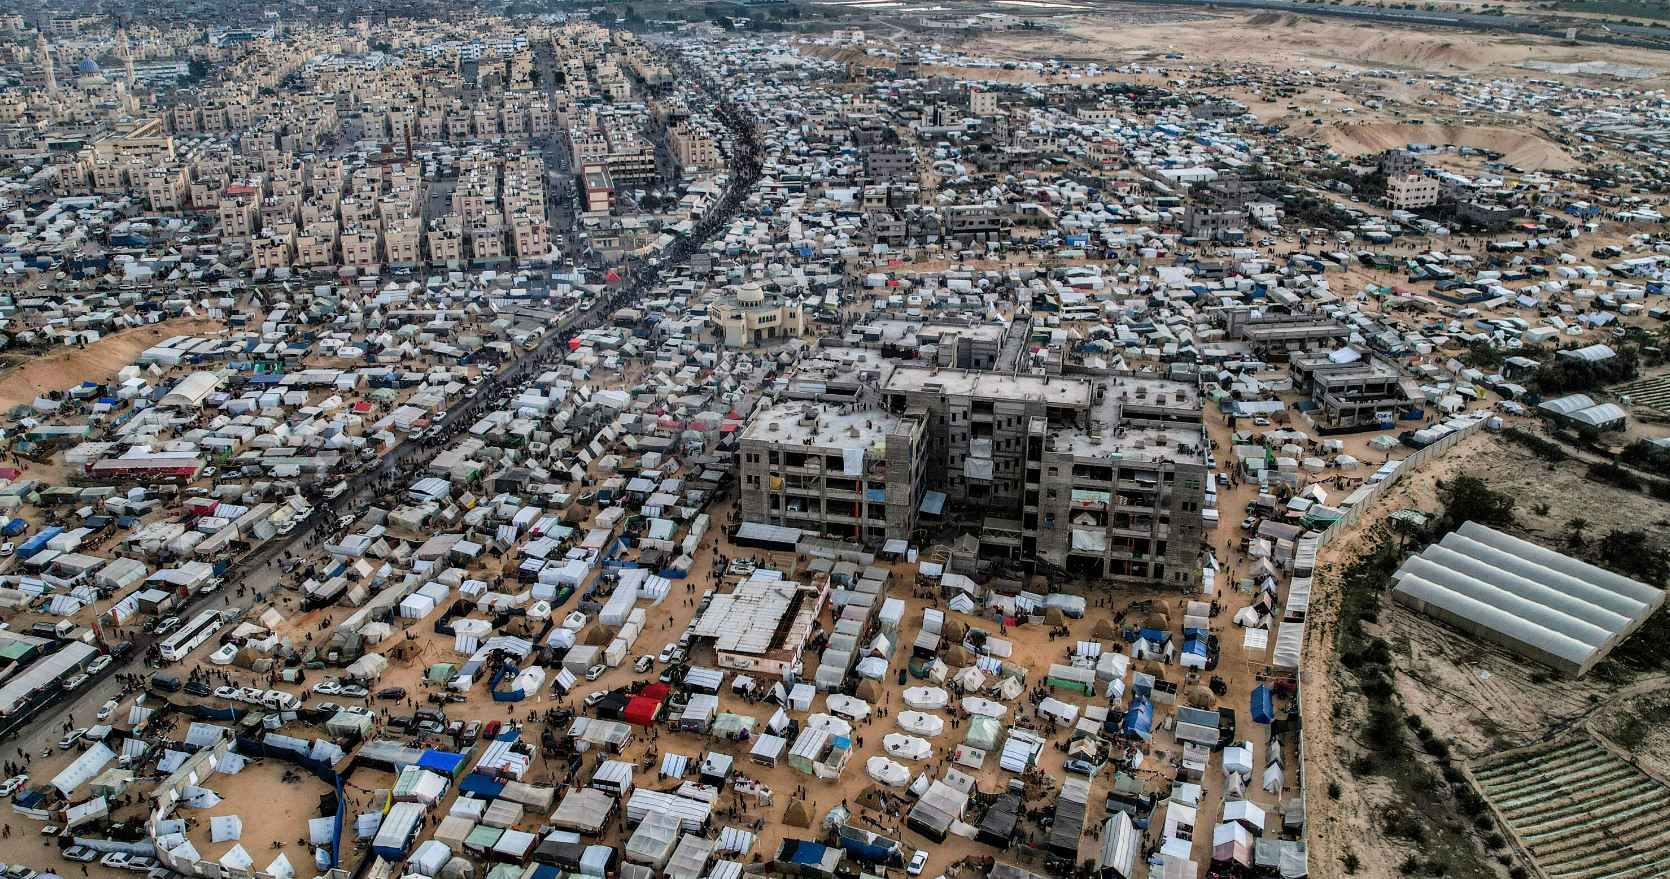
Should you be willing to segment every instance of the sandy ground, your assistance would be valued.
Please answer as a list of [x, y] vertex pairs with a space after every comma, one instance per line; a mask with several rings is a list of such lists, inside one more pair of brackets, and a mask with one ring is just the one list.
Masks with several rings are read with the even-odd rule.
[[[1405, 710], [1418, 715], [1464, 759], [1528, 743], [1575, 722], [1615, 712], [1613, 701], [1638, 691], [1661, 689], [1666, 681], [1659, 677], [1643, 679], [1621, 691], [1592, 677], [1574, 681], [1543, 673], [1501, 650], [1456, 638], [1453, 632], [1388, 602], [1371, 630], [1391, 643], [1398, 660], [1397, 688]], [[1357, 875], [1391, 879], [1406, 854], [1406, 841], [1388, 841], [1379, 833], [1379, 816], [1396, 803], [1383, 780], [1353, 775], [1346, 766], [1360, 751], [1355, 734], [1360, 697], [1339, 698], [1349, 676], [1331, 660], [1335, 602], [1327, 595], [1328, 577], [1318, 577], [1313, 593], [1305, 671], [1305, 708], [1308, 718], [1336, 718], [1334, 723], [1310, 725], [1313, 740], [1307, 751], [1307, 798], [1313, 869], [1338, 864], [1348, 850], [1357, 853], [1365, 867]], [[1564, 523], [1575, 515], [1590, 519], [1592, 536], [1612, 528], [1661, 526], [1670, 508], [1645, 496], [1585, 481], [1579, 465], [1550, 466], [1516, 444], [1480, 433], [1424, 466], [1377, 501], [1362, 521], [1374, 523], [1398, 508], [1438, 509], [1435, 483], [1463, 472], [1481, 476], [1494, 488], [1517, 497], [1516, 515], [1525, 537], [1559, 548], [1568, 530]], [[1321, 554], [1319, 565], [1340, 564], [1355, 554], [1364, 530], [1347, 531]], [[1339, 801], [1327, 797], [1328, 782], [1339, 782], [1343, 790]], [[1546, 502], [1550, 510], [1541, 515], [1534, 511]]]
[[134, 362], [138, 354], [160, 341], [177, 335], [196, 334], [217, 334], [224, 331], [223, 322], [192, 318], [176, 318], [155, 324], [106, 335], [84, 348], [63, 347], [0, 372], [0, 411], [31, 402], [38, 396], [51, 390], [65, 390], [86, 381], [107, 382], [122, 368]]
[[1404, 148], [1411, 143], [1433, 143], [1492, 150], [1504, 154], [1501, 161], [1526, 168], [1549, 169], [1566, 169], [1576, 167], [1580, 163], [1556, 144], [1530, 131], [1488, 126], [1460, 125], [1425, 125], [1378, 123], [1338, 124], [1322, 127], [1318, 137], [1345, 155], [1357, 155]]
[[1051, 58], [1118, 63], [1139, 62], [1173, 67], [1246, 64], [1308, 69], [1322, 76], [1329, 64], [1344, 69], [1398, 68], [1420, 73], [1494, 73], [1527, 76], [1526, 70], [1513, 66], [1532, 60], [1563, 63], [1602, 60], [1667, 69], [1664, 53], [1646, 49], [1593, 45], [1571, 46], [1554, 39], [1457, 31], [1426, 31], [1379, 22], [1365, 23], [1282, 14], [1219, 10], [1211, 20], [1147, 25], [1124, 20], [1104, 21], [1093, 15], [1080, 16], [1064, 31], [999, 33], [974, 40], [966, 49], [998, 58]]

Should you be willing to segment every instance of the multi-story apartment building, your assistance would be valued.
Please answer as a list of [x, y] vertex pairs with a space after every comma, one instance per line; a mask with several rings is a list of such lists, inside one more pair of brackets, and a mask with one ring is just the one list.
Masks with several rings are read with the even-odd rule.
[[757, 412], [739, 440], [742, 506], [747, 520], [801, 529], [870, 545], [879, 545], [891, 536], [909, 537], [926, 490], [923, 420], [915, 417], [900, 417], [875, 409], [835, 411], [818, 404], [787, 401]]
[[740, 438], [743, 519], [793, 527], [878, 546], [886, 537], [909, 537], [920, 514], [942, 514], [948, 501], [979, 518], [981, 553], [1013, 560], [1032, 570], [1055, 570], [1093, 578], [1165, 583], [1186, 590], [1197, 585], [1207, 479], [1200, 393], [1193, 385], [1162, 379], [1101, 377], [1055, 378], [899, 366], [878, 371], [881, 409], [864, 407], [862, 390], [846, 405], [781, 402], [758, 412]]
[[1414, 174], [1403, 174], [1390, 177], [1386, 184], [1387, 190], [1386, 203], [1394, 209], [1409, 210], [1436, 205], [1440, 197], [1440, 181], [1436, 177]]
[[935, 503], [985, 511], [980, 536], [983, 553], [1093, 576], [1167, 582], [1189, 587], [1199, 580], [1198, 556], [1206, 478], [1201, 396], [1196, 386], [1164, 379], [1124, 377], [1058, 377], [969, 371], [900, 365], [883, 379], [878, 390], [886, 412], [923, 420], [929, 491], [940, 493]]
[[368, 268], [378, 265], [381, 260], [380, 238], [375, 228], [365, 228], [349, 225], [342, 234], [339, 243], [343, 265], [356, 268]]

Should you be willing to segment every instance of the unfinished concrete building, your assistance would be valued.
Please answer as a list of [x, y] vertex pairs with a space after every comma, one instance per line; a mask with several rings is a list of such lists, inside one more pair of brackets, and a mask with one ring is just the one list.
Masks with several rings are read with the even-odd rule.
[[1342, 362], [1333, 355], [1319, 353], [1294, 356], [1290, 362], [1290, 371], [1296, 389], [1308, 395], [1316, 407], [1310, 412], [1313, 419], [1323, 429], [1348, 429], [1382, 424], [1396, 419], [1400, 411], [1418, 402], [1422, 398], [1414, 380], [1392, 364], [1377, 358], [1364, 356]]
[[787, 402], [770, 406], [756, 413], [739, 440], [742, 512], [745, 520], [789, 527], [869, 545], [879, 545], [889, 536], [908, 537], [915, 529], [917, 512], [926, 492], [923, 420], [915, 417], [898, 417], [883, 411], [804, 402]]

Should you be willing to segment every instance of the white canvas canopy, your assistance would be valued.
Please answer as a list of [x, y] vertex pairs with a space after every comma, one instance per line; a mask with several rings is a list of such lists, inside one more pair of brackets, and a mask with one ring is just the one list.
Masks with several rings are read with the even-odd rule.
[[908, 709], [897, 716], [897, 723], [899, 727], [909, 732], [927, 736], [936, 736], [943, 732], [945, 725], [944, 720], [938, 716]]
[[1007, 706], [979, 697], [966, 697], [961, 702], [962, 710], [968, 714], [1000, 719], [1007, 713]]
[[903, 697], [904, 701], [910, 708], [927, 711], [944, 709], [948, 703], [948, 695], [945, 689], [937, 687], [914, 687], [904, 690]]
[[904, 787], [909, 781], [912, 775], [907, 768], [900, 764], [889, 759], [878, 755], [870, 758], [866, 763], [866, 772], [871, 778], [879, 783], [892, 787]]
[[883, 740], [884, 747], [889, 755], [902, 759], [917, 760], [927, 760], [932, 754], [932, 748], [928, 741], [922, 738], [895, 733], [891, 733], [885, 736]]
[[862, 721], [871, 714], [872, 709], [869, 703], [855, 697], [837, 693], [828, 696], [826, 702], [827, 708], [832, 713], [856, 721]]

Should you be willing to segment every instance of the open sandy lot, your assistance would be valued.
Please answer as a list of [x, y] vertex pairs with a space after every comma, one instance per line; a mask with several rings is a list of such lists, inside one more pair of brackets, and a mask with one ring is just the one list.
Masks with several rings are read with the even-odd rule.
[[110, 334], [85, 347], [62, 347], [40, 357], [33, 357], [9, 369], [0, 370], [0, 410], [28, 403], [45, 392], [65, 389], [85, 381], [108, 383], [121, 368], [133, 363], [139, 353], [162, 340], [176, 335], [218, 333], [224, 330], [224, 322], [189, 318], [177, 318], [155, 324]]

